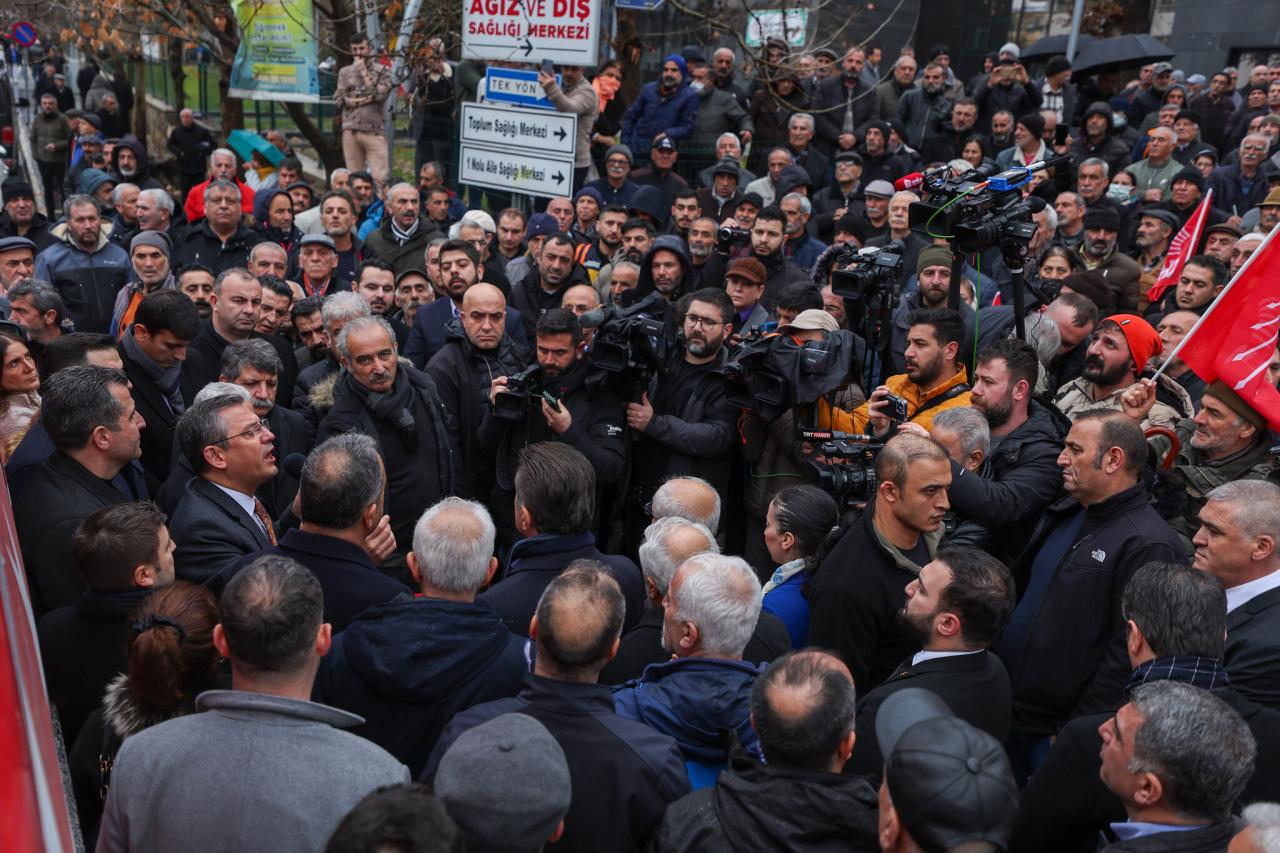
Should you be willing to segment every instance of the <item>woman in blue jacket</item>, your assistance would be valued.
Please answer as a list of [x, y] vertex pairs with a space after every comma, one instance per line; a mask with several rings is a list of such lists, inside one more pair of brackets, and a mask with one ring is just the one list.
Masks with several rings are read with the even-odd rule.
[[816, 555], [819, 547], [838, 522], [839, 512], [834, 499], [818, 487], [805, 485], [786, 488], [775, 496], [767, 510], [764, 539], [771, 557], [779, 565], [764, 587], [763, 609], [777, 615], [787, 627], [793, 648], [804, 648], [808, 642], [809, 607], [804, 588], [817, 566]]

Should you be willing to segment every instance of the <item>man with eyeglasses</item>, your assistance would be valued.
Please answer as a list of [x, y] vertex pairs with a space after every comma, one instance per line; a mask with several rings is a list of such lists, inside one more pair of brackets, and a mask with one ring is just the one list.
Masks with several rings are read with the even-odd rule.
[[202, 583], [245, 557], [276, 544], [276, 534], [268, 507], [256, 494], [260, 486], [278, 474], [274, 435], [252, 404], [240, 394], [223, 394], [199, 401], [187, 409], [177, 427], [178, 444], [196, 476], [187, 482], [170, 520], [170, 533], [176, 545], [175, 558], [177, 579]]
[[627, 497], [626, 530], [626, 554], [638, 546], [649, 518], [643, 509], [659, 486], [673, 476], [697, 476], [711, 483], [721, 495], [728, 493], [729, 454], [733, 446], [738, 411], [727, 401], [723, 368], [728, 356], [724, 345], [734, 330], [735, 306], [722, 288], [703, 288], [680, 300], [676, 313], [683, 316], [683, 347], [676, 352], [665, 373], [655, 375], [639, 401], [627, 404], [627, 423], [636, 435], [631, 487]]
[[1248, 133], [1240, 143], [1238, 163], [1216, 167], [1209, 177], [1209, 185], [1214, 191], [1214, 205], [1231, 214], [1230, 224], [1239, 225], [1241, 217], [1252, 208], [1264, 202], [1270, 188], [1261, 167], [1269, 149], [1269, 138], [1261, 133]]

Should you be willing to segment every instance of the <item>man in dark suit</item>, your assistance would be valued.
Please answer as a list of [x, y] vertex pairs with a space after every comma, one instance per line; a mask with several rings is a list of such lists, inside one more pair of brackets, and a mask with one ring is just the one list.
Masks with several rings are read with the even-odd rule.
[[[1132, 671], [1130, 686], [1160, 680], [1187, 682], [1211, 691], [1243, 717], [1258, 743], [1258, 755], [1276, 755], [1280, 747], [1280, 713], [1247, 700], [1227, 680], [1222, 660], [1227, 623], [1227, 597], [1214, 577], [1192, 567], [1156, 562], [1141, 567], [1131, 578], [1123, 593], [1122, 610], [1127, 623], [1127, 645]], [[1114, 710], [1076, 718], [1061, 729], [1043, 764], [1023, 791], [1019, 820], [1010, 849], [1091, 853], [1098, 848], [1098, 834], [1114, 821], [1125, 820], [1124, 806], [1099, 779], [1101, 738], [1098, 729], [1114, 715]], [[1280, 764], [1274, 761], [1258, 761], [1239, 801], [1243, 804], [1280, 799]]]
[[[1004, 743], [1010, 730], [1012, 697], [1010, 682], [1001, 660], [987, 648], [1008, 622], [1016, 600], [1013, 578], [1006, 567], [983, 550], [958, 546], [941, 548], [933, 559], [906, 588], [907, 601], [899, 617], [919, 636], [923, 649], [904, 662], [886, 681], [863, 696], [859, 703], [856, 730], [873, 733], [879, 708], [891, 694], [908, 687], [926, 688], [941, 697], [958, 717]], [[850, 774], [880, 777], [883, 763], [876, 737], [859, 738], [845, 770]]]
[[120, 492], [111, 482], [117, 475], [130, 470], [130, 463], [141, 455], [141, 433], [145, 425], [131, 397], [126, 376], [119, 370], [82, 364], [59, 371], [45, 384], [41, 419], [55, 452], [31, 473], [13, 512], [34, 609], [38, 615], [57, 607], [73, 605], [84, 589], [84, 583], [72, 570], [72, 540], [83, 520], [100, 508], [146, 497], [145, 485], [133, 482], [133, 495]]
[[178, 578], [202, 583], [246, 556], [275, 545], [275, 536], [265, 504], [254, 495], [259, 486], [277, 474], [273, 434], [242, 396], [227, 394], [201, 401], [189, 408], [178, 425], [178, 442], [195, 475], [186, 485], [172, 517], [169, 530], [177, 546], [175, 557]]
[[1280, 550], [1276, 539], [1280, 536], [1280, 486], [1261, 480], [1236, 480], [1213, 489], [1200, 513], [1201, 527], [1193, 538], [1195, 567], [1214, 575], [1226, 591], [1227, 607], [1225, 663], [1234, 690], [1263, 706], [1280, 709]]
[[204, 383], [204, 367], [201, 355], [189, 349], [189, 345], [199, 332], [200, 322], [196, 305], [186, 296], [175, 289], [150, 293], [139, 304], [133, 324], [125, 330], [118, 347], [124, 371], [131, 384], [131, 393], [138, 411], [148, 424], [142, 435], [142, 464], [154, 491], [169, 475], [173, 462], [172, 452], [177, 421]]
[[223, 352], [219, 381], [233, 384], [248, 389], [255, 414], [266, 422], [267, 428], [274, 435], [278, 472], [259, 487], [256, 494], [265, 502], [272, 518], [276, 518], [289, 509], [298, 490], [297, 473], [289, 473], [283, 463], [289, 456], [296, 454], [305, 456], [311, 445], [309, 428], [304, 415], [277, 404], [278, 381], [281, 365], [277, 354], [267, 342], [260, 340], [231, 342]]
[[[394, 546], [388, 516], [384, 514], [385, 490], [385, 470], [373, 438], [354, 433], [330, 438], [309, 455], [301, 470], [301, 526], [289, 529], [269, 552], [292, 558], [308, 568], [320, 582], [324, 597], [324, 621], [332, 625], [335, 634], [345, 629], [352, 619], [368, 608], [410, 593], [409, 588], [377, 571], [372, 554], [385, 558]], [[219, 574], [207, 585], [219, 593], [238, 570], [260, 555], [254, 554]]]

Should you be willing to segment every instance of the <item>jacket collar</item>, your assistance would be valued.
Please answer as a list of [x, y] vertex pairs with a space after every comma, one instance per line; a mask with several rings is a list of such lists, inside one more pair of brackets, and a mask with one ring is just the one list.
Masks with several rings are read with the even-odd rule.
[[[582, 533], [562, 535], [552, 534], [542, 534], [518, 541], [513, 545], [508, 558], [509, 573], [521, 570], [520, 561], [536, 557], [559, 554], [595, 547], [595, 536], [589, 532]], [[556, 568], [557, 573], [562, 570], [563, 566]]]
[[602, 716], [615, 714], [611, 688], [602, 684], [560, 681], [531, 673], [524, 675], [524, 684], [519, 696], [533, 705], [566, 714]]
[[138, 587], [123, 588], [106, 590], [86, 589], [74, 605], [76, 616], [89, 621], [120, 622], [131, 613], [153, 589]]
[[[863, 522], [872, 541], [876, 543], [884, 554], [891, 559], [898, 568], [913, 575], [919, 575], [921, 568], [910, 560], [891, 542], [881, 532], [874, 523], [874, 510], [875, 502], [870, 500], [862, 514]], [[944, 528], [941, 524], [938, 529], [934, 531], [920, 534], [925, 544], [927, 551], [931, 558], [935, 553], [944, 533]]]
[[362, 724], [366, 721], [360, 716], [342, 710], [318, 703], [241, 690], [212, 690], [201, 693], [196, 700], [197, 711], [215, 710], [244, 718], [274, 718], [286, 724], [292, 721], [296, 724], [318, 722], [337, 728], [348, 728]]
[[754, 677], [763, 671], [765, 664], [754, 664], [744, 661], [705, 657], [686, 657], [650, 664], [644, 668], [640, 680], [647, 683], [657, 682], [669, 676], [685, 673], [737, 672]]
[[73, 458], [59, 451], [50, 456], [47, 463], [51, 469], [74, 480], [100, 500], [110, 503], [120, 502], [121, 498], [128, 500], [130, 496], [122, 494], [110, 483], [99, 478]]
[[347, 541], [323, 534], [306, 531], [296, 528], [291, 528], [282, 537], [278, 546], [281, 550], [287, 549], [312, 555], [328, 560], [340, 560], [350, 563], [355, 563], [372, 571], [377, 570], [364, 550]]

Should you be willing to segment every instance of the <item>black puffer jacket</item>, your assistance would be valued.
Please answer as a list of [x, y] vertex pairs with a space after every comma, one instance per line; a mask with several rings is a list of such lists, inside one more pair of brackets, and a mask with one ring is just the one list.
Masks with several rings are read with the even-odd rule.
[[[151, 167], [149, 155], [144, 144], [132, 135], [123, 136], [113, 150], [110, 165], [111, 173], [121, 181], [135, 184], [140, 190], [151, 189], [164, 189], [163, 185], [158, 180], [151, 176]], [[119, 154], [122, 148], [128, 148], [134, 153], [137, 163], [135, 174], [127, 176], [122, 174], [119, 167]]]

